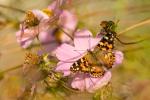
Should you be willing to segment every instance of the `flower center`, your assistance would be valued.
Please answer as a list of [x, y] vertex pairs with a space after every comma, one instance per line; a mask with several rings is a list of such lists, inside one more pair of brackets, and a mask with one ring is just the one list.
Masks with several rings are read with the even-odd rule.
[[27, 53], [26, 52], [25, 61], [24, 59], [24, 64], [29, 64], [36, 65], [40, 63], [41, 59], [41, 57], [36, 54], [30, 53], [31, 52]]
[[32, 11], [27, 11], [26, 13], [25, 20], [25, 24], [27, 28], [29, 27], [33, 27], [38, 25], [40, 22], [37, 17], [36, 17]]
[[43, 9], [42, 12], [43, 12], [50, 17], [50, 16], [54, 15], [53, 14], [52, 10], [48, 9]]

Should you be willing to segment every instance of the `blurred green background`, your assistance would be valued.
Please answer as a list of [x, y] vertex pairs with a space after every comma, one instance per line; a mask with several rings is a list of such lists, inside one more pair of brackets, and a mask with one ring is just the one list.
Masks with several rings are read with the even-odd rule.
[[[145, 40], [145, 41], [138, 44], [130, 45], [123, 45], [116, 42], [116, 49], [124, 51], [124, 59], [123, 64], [112, 70], [112, 74], [113, 100], [150, 100], [150, 55], [150, 39]], [[150, 19], [150, 0], [72, 0], [72, 4], [68, 8], [76, 13], [79, 19], [79, 26], [82, 28], [87, 28], [91, 30], [94, 34], [98, 33], [100, 29], [99, 25], [101, 21], [106, 20], [120, 20], [118, 27], [117, 32], [123, 31], [126, 28], [130, 26], [138, 23], [145, 20]], [[19, 23], [23, 18], [24, 15], [20, 13], [15, 11], [11, 11], [7, 9], [0, 8], [0, 70], [4, 70], [11, 67], [18, 65], [22, 63], [24, 58], [25, 50], [21, 49], [19, 45], [16, 41], [15, 33], [19, 28]], [[4, 79], [0, 81], [0, 100], [15, 100], [23, 86], [24, 82], [23, 82], [21, 74], [21, 70], [16, 70], [5, 75]], [[38, 9], [46, 8], [50, 4], [51, 0], [0, 0], [0, 4], [2, 4], [18, 8], [25, 10]], [[142, 39], [146, 37], [150, 37], [150, 24], [144, 25], [129, 31], [119, 36], [121, 40], [127, 42], [134, 41]], [[73, 94], [69, 96], [65, 97], [65, 100], [92, 100], [91, 94], [84, 93], [82, 94]], [[48, 93], [44, 94], [40, 90], [40, 85], [39, 88], [36, 100], [54, 100], [62, 98], [60, 97], [55, 97]]]

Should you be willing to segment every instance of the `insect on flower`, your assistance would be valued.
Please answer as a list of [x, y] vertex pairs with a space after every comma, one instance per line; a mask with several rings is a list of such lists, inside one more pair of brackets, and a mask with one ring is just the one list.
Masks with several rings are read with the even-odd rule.
[[[26, 14], [25, 18], [21, 25], [21, 30], [16, 33], [17, 39], [17, 40], [21, 45], [24, 49], [25, 48], [29, 47], [32, 42], [36, 37], [42, 45], [43, 45], [46, 50], [44, 51], [52, 51], [52, 49], [54, 49], [62, 42], [71, 41], [70, 37], [72, 37], [73, 33], [73, 32], [76, 28], [77, 24], [77, 19], [75, 15], [71, 12], [67, 10], [63, 9], [60, 9], [63, 3], [62, 4], [58, 6], [57, 1], [58, 0], [55, 0], [48, 8], [41, 10], [35, 10], [27, 11]], [[50, 45], [51, 43], [56, 44], [54, 45]]]
[[[63, 76], [67, 76], [71, 75], [73, 78], [73, 80], [71, 84], [72, 87], [78, 89], [82, 91], [86, 90], [91, 92], [107, 84], [110, 80], [111, 76], [111, 72], [105, 68], [105, 67], [98, 57], [100, 55], [95, 55], [95, 53], [94, 49], [101, 39], [101, 37], [95, 37], [97, 38], [92, 37], [92, 35], [90, 31], [86, 30], [80, 30], [76, 32], [75, 33], [74, 42], [74, 46], [69, 45], [64, 43], [59, 47], [57, 48], [56, 53], [57, 58], [61, 61], [57, 64], [56, 71], [61, 72], [65, 75]], [[117, 60], [119, 61], [122, 60], [119, 56], [123, 57], [122, 56], [124, 55], [119, 55], [123, 53], [116, 55], [119, 51], [113, 51], [115, 54], [116, 58], [115, 60], [116, 64], [118, 64]], [[119, 62], [121, 63], [123, 61]], [[90, 42], [90, 46], [89, 44]]]
[[[102, 77], [105, 73], [106, 72], [111, 68], [114, 66], [116, 66], [116, 65], [121, 63], [123, 59], [123, 53], [119, 51], [105, 52], [106, 53], [102, 52], [98, 52], [100, 53], [96, 55], [95, 52], [96, 51], [87, 51], [87, 54], [85, 55], [81, 58], [75, 62], [74, 62], [70, 68], [70, 71], [73, 73], [81, 73], [88, 74], [92, 77]], [[118, 61], [119, 58], [119, 63]]]
[[[115, 63], [116, 58], [115, 58], [116, 56], [114, 52], [114, 40], [116, 36], [116, 32], [114, 31], [116, 26], [114, 22], [112, 21], [102, 21], [101, 25], [102, 27], [102, 29], [100, 33], [101, 35], [101, 39], [98, 44], [94, 49], [94, 51], [90, 52], [92, 51], [88, 52], [95, 57], [91, 57], [95, 59], [95, 61], [91, 62], [86, 59], [86, 56], [84, 56], [84, 57], [80, 59], [71, 66], [70, 70], [75, 73], [78, 72], [91, 73], [89, 74], [93, 77], [100, 77], [104, 75], [106, 69], [108, 69], [112, 68]], [[92, 66], [92, 63], [97, 61], [101, 62], [98, 64], [94, 64], [98, 66]], [[96, 55], [100, 55], [98, 56], [96, 58]], [[100, 54], [97, 54], [98, 53]]]
[[121, 43], [125, 45], [134, 44], [141, 42], [141, 40], [139, 41], [126, 43], [121, 41], [118, 37], [116, 31], [115, 32], [117, 24], [114, 23], [116, 22], [110, 21], [102, 21], [100, 25], [101, 25], [102, 28], [99, 34], [97, 34], [103, 38], [99, 41], [99, 42], [95, 49], [95, 51], [96, 49], [98, 53], [101, 52], [102, 52], [101, 54], [102, 56], [100, 58], [107, 69], [113, 68], [111, 67], [114, 65], [116, 57], [115, 59], [115, 53], [112, 52], [115, 50], [115, 39], [119, 41]]

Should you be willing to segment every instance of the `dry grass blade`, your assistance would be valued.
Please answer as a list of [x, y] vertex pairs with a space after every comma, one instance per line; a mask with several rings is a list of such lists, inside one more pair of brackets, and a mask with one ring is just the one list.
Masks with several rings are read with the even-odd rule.
[[146, 20], [136, 24], [129, 27], [122, 31], [117, 34], [120, 35], [129, 31], [135, 28], [139, 27], [143, 25], [148, 24], [150, 23], [150, 19]]
[[12, 10], [17, 11], [21, 13], [25, 13], [25, 11], [21, 9], [12, 7], [5, 5], [0, 4], [0, 7]]

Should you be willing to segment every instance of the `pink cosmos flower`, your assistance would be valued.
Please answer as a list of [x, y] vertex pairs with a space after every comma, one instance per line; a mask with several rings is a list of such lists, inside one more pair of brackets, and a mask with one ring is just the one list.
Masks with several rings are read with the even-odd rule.
[[[31, 11], [34, 15], [39, 20], [39, 24], [35, 26], [31, 27], [24, 27], [24, 31], [22, 31], [22, 27], [20, 27], [20, 30], [16, 33], [17, 41], [23, 48], [28, 48], [31, 44], [35, 38], [38, 38], [39, 40], [44, 46], [48, 50], [53, 50], [52, 48], [59, 46], [57, 45], [59, 44], [55, 42], [58, 42], [55, 37], [56, 32], [58, 31], [55, 31], [61, 27], [65, 32], [66, 32], [71, 35], [73, 35], [73, 31], [74, 31], [77, 25], [77, 19], [74, 13], [71, 12], [66, 10], [57, 9], [57, 10], [55, 9], [57, 5], [55, 0], [46, 10], [48, 11], [37, 10], [33, 10]], [[70, 41], [70, 38], [63, 32], [61, 32], [60, 38], [62, 43], [63, 42]], [[50, 26], [51, 22], [55, 19], [57, 23], [57, 26]], [[52, 17], [50, 16], [49, 15], [49, 11], [52, 11]], [[51, 45], [50, 41], [53, 41], [54, 44]], [[46, 44], [46, 45], [43, 44], [47, 43]], [[60, 27], [57, 27], [58, 26]]]
[[[86, 55], [88, 49], [92, 51], [95, 46], [97, 45], [101, 38], [102, 37], [94, 38], [92, 37], [92, 33], [90, 31], [86, 30], [80, 30], [75, 33], [74, 44], [74, 46], [68, 45], [70, 44], [65, 44], [65, 43], [61, 45], [61, 46], [56, 49], [56, 54], [57, 58], [61, 61], [57, 64], [56, 71], [62, 72], [65, 75], [63, 76], [67, 76], [71, 75], [70, 66], [71, 68], [72, 64], [85, 55]], [[111, 73], [110, 71], [106, 71], [106, 74], [105, 72], [104, 76], [98, 78], [94, 78], [89, 75], [82, 73], [77, 73], [75, 74], [71, 83], [72, 88], [79, 89], [77, 90], [84, 91], [93, 92], [107, 84], [108, 84], [111, 78]], [[120, 55], [122, 58], [122, 53], [117, 51], [115, 53], [117, 57], [116, 57], [117, 59], [115, 63], [116, 64], [118, 64], [122, 62], [120, 58]]]
[[35, 38], [36, 38], [38, 34], [42, 31], [46, 30], [48, 27], [47, 23], [49, 19], [49, 17], [43, 12], [39, 10], [33, 10], [31, 11], [34, 15], [35, 16], [36, 16], [39, 22], [39, 25], [33, 26], [34, 27], [29, 27], [25, 28], [26, 26], [25, 24], [23, 27], [21, 23], [20, 28], [21, 29], [17, 32], [16, 33], [17, 42], [24, 48], [30, 47], [29, 46], [32, 42], [34, 39]]
[[[72, 41], [72, 39], [67, 35], [68, 33], [72, 38], [73, 36], [73, 34], [76, 28], [77, 24], [78, 20], [77, 22], [77, 17], [75, 16], [76, 15], [66, 10], [63, 10], [60, 15], [59, 18], [58, 23], [59, 27], [62, 27], [60, 28], [64, 31], [58, 30], [60, 29], [58, 27], [52, 28], [50, 28], [46, 31], [40, 33], [42, 34], [39, 34], [39, 39], [42, 43], [46, 51], [51, 51], [56, 49], [58, 45], [59, 47], [60, 43], [68, 43]], [[59, 38], [61, 39], [59, 40], [57, 40], [57, 39], [55, 35], [55, 34], [59, 34], [58, 37]], [[67, 34], [65, 33], [62, 31], [68, 32], [67, 33]], [[48, 42], [50, 41], [53, 41], [53, 43]], [[48, 43], [50, 44], [47, 44]]]

